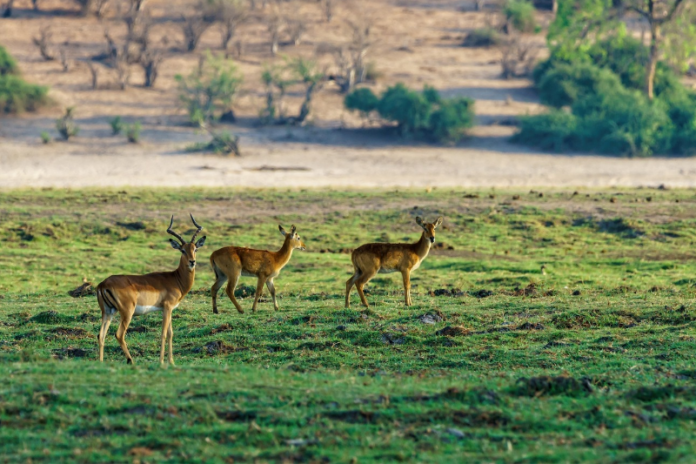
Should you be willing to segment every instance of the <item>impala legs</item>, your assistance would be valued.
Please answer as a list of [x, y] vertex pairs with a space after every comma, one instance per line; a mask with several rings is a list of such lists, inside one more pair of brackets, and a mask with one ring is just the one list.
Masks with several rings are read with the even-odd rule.
[[411, 291], [410, 276], [410, 270], [406, 269], [402, 271], [403, 282], [405, 297], [405, 305], [408, 306], [412, 305], [410, 289]]
[[226, 288], [226, 292], [228, 296], [235, 306], [237, 310], [242, 315], [244, 312], [241, 306], [238, 302], [234, 294], [234, 291], [241, 273], [241, 271], [236, 273], [229, 276], [229, 280], [228, 284]]
[[346, 291], [345, 304], [345, 308], [349, 308], [350, 306], [350, 292], [357, 279], [358, 279], [360, 275], [360, 271], [357, 267], [354, 272], [354, 275], [350, 277], [346, 283]]
[[266, 281], [266, 285], [272, 297], [273, 301], [274, 308], [277, 312], [279, 309], [279, 307], [277, 303], [276, 297], [276, 293], [273, 281], [271, 278]]
[[106, 335], [107, 335], [109, 327], [113, 317], [113, 315], [108, 315], [104, 313], [102, 319], [102, 323], [99, 334], [98, 338], [99, 352], [99, 361], [103, 362], [104, 347]]
[[252, 308], [252, 312], [255, 312], [257, 307], [258, 301], [261, 296], [263, 291], [263, 287], [266, 280], [266, 278], [259, 276], [258, 278], [256, 292], [254, 302]]
[[169, 362], [172, 366], [174, 364], [173, 357], [173, 340], [172, 317], [172, 307], [165, 306], [163, 310], [163, 321], [161, 341], [160, 364], [163, 365], [164, 363], [165, 345], [168, 335], [169, 337]]
[[133, 316], [134, 311], [135, 307], [132, 307], [128, 310], [121, 313], [121, 321], [118, 329], [116, 334], [116, 338], [124, 353], [127, 359], [127, 364], [133, 364], [133, 360], [129, 352], [125, 339], [126, 332]]
[[369, 305], [365, 296], [363, 289], [364, 285], [376, 275], [379, 269], [375, 268], [361, 273], [361, 275], [356, 279], [355, 284], [361, 300], [362, 304], [367, 308], [369, 308]]
[[213, 313], [218, 315], [217, 300], [218, 292], [228, 279], [224, 272], [220, 271], [213, 263], [213, 269], [216, 276], [216, 280], [212, 287], [211, 291], [212, 295], [212, 299]]

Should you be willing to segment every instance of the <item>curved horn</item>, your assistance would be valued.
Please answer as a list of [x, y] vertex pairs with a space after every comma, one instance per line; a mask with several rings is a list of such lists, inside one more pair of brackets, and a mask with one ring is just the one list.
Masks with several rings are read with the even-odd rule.
[[196, 227], [197, 229], [195, 233], [193, 235], [191, 239], [191, 243], [193, 243], [194, 242], [196, 237], [198, 234], [198, 233], [204, 228], [197, 223], [191, 213], [190, 216], [190, 217], [193, 223]]
[[181, 245], [185, 245], [186, 243], [180, 235], [175, 232], [172, 228], [173, 222], [173, 214], [171, 217], [170, 224], [167, 230], [167, 232], [175, 237], [180, 241]]

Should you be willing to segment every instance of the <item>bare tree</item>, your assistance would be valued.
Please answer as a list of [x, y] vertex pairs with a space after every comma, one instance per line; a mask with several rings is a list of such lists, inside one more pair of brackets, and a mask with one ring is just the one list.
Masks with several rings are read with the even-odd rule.
[[276, 4], [271, 13], [266, 18], [266, 24], [271, 40], [271, 53], [274, 57], [278, 51], [280, 38], [282, 31], [285, 26], [285, 19]]
[[186, 51], [191, 52], [196, 49], [203, 34], [211, 25], [211, 20], [204, 15], [197, 13], [190, 16], [182, 16], [182, 22], [181, 26], [184, 37], [184, 45]]
[[63, 68], [63, 72], [69, 72], [72, 62], [69, 58], [68, 53], [68, 46], [67, 42], [64, 46], [59, 49], [59, 55], [61, 63]]
[[664, 40], [662, 33], [663, 27], [673, 21], [680, 13], [689, 0], [628, 0], [622, 7], [639, 14], [648, 23], [650, 31], [650, 37], [649, 58], [646, 71], [645, 91], [649, 99], [654, 99], [654, 81], [657, 64], [660, 53], [660, 48]]
[[517, 34], [506, 37], [501, 46], [502, 58], [501, 57], [502, 77], [505, 79], [530, 76], [537, 61], [537, 54], [538, 50], [535, 47], [534, 42], [530, 39], [526, 39]]
[[41, 55], [46, 61], [50, 61], [55, 60], [55, 56], [49, 50], [52, 46], [52, 31], [50, 26], [45, 26], [40, 29], [40, 33], [39, 37], [35, 37], [32, 39], [34, 44], [39, 50]]
[[87, 65], [91, 75], [91, 85], [93, 90], [96, 90], [98, 87], [99, 69], [96, 64], [88, 60]]
[[11, 17], [13, 9], [14, 4], [14, 0], [8, 0], [5, 4], [3, 8], [3, 11], [1, 17], [3, 18], [7, 18]]
[[86, 16], [93, 12], [97, 17], [101, 17], [103, 9], [110, 0], [74, 0], [80, 7], [80, 15]]
[[327, 22], [331, 22], [333, 18], [334, 14], [334, 8], [337, 0], [319, 0], [324, 14], [324, 16]]
[[220, 25], [221, 39], [221, 46], [223, 50], [227, 51], [230, 43], [234, 37], [239, 26], [247, 20], [249, 16], [249, 10], [246, 3], [242, 0], [216, 0], [214, 4], [215, 16]]
[[139, 63], [143, 69], [145, 76], [144, 87], [153, 87], [158, 76], [158, 69], [164, 58], [162, 51], [155, 49], [147, 49], [141, 54]]
[[370, 36], [371, 22], [364, 16], [357, 20], [348, 22], [351, 28], [351, 38], [347, 43], [337, 46], [326, 46], [317, 50], [318, 54], [327, 53], [333, 54], [334, 64], [337, 69], [331, 76], [330, 79], [336, 82], [342, 92], [346, 93], [352, 90], [355, 85], [365, 81], [367, 76], [367, 65], [366, 58], [373, 41]]

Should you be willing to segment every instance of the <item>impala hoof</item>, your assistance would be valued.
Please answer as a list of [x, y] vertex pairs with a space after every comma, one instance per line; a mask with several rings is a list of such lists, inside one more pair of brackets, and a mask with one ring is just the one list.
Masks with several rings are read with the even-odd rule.
[[217, 308], [213, 308], [213, 314], [219, 314], [219, 312]]
[[130, 358], [127, 359], [127, 364], [131, 364], [131, 365], [133, 364], [133, 360]]

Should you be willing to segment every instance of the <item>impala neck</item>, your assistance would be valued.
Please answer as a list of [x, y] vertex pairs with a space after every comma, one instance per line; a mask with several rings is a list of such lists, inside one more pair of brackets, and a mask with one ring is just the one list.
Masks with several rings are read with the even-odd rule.
[[280, 266], [284, 266], [290, 260], [292, 253], [294, 249], [291, 244], [292, 238], [286, 238], [282, 246], [278, 252], [276, 252]]
[[415, 251], [421, 259], [424, 259], [428, 254], [431, 247], [431, 241], [426, 237], [425, 232], [423, 232], [419, 241], [414, 244]]
[[175, 272], [177, 279], [178, 284], [183, 294], [186, 295], [191, 289], [193, 285], [195, 277], [195, 268], [192, 270], [189, 269], [188, 264], [188, 258], [182, 254], [179, 265]]

